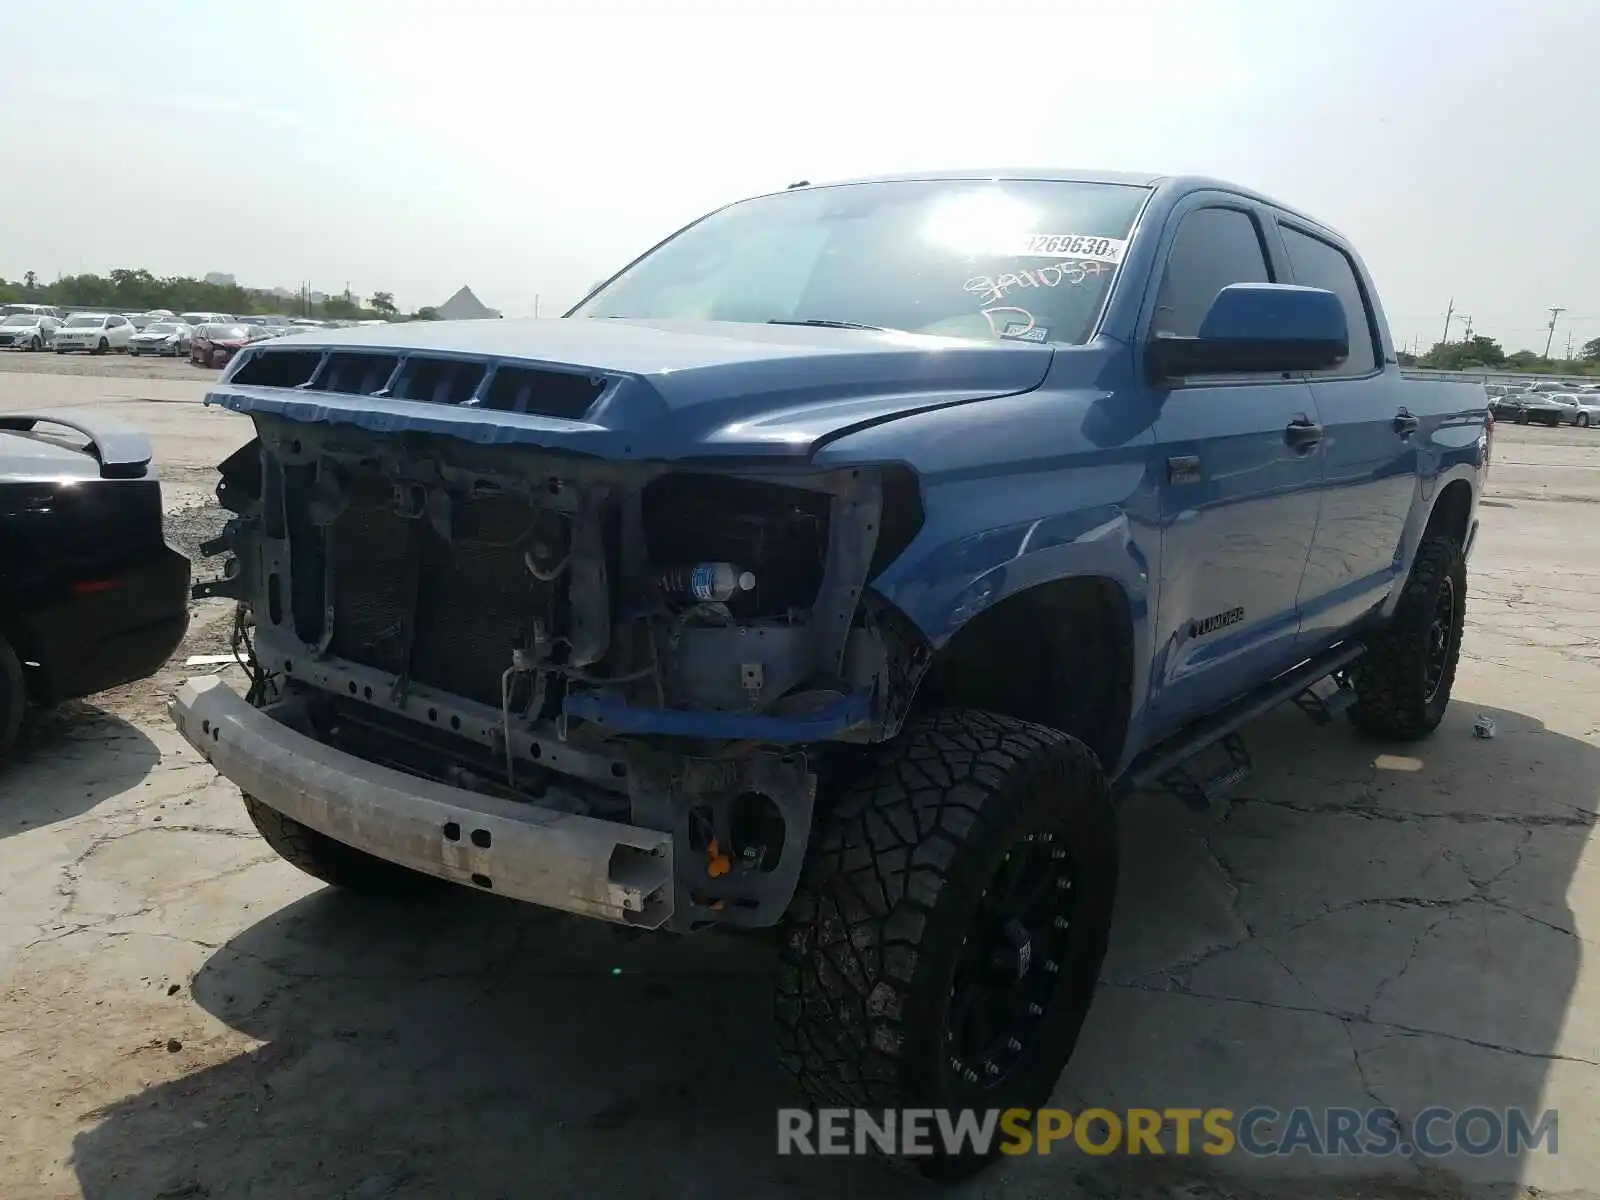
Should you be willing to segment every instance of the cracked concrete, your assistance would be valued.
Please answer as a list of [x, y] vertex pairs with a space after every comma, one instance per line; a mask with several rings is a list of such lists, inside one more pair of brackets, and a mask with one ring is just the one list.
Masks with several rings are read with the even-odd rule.
[[[773, 1067], [768, 1028], [770, 951], [748, 940], [643, 936], [458, 891], [401, 907], [370, 906], [321, 888], [275, 859], [249, 828], [234, 791], [189, 751], [158, 712], [181, 667], [142, 688], [121, 690], [47, 719], [0, 786], [0, 1189], [3, 1197], [752, 1196], [914, 1195], [871, 1163], [780, 1159], [773, 1154], [773, 1108], [792, 1100]], [[1600, 1177], [1600, 854], [1592, 840], [1600, 796], [1600, 561], [1591, 527], [1600, 474], [1574, 465], [1580, 431], [1505, 430], [1473, 573], [1466, 650], [1450, 715], [1434, 739], [1404, 747], [1365, 742], [1343, 723], [1317, 730], [1293, 709], [1269, 715], [1248, 731], [1258, 768], [1224, 810], [1200, 818], [1162, 796], [1133, 796], [1121, 812], [1124, 860], [1116, 928], [1100, 994], [1055, 1099], [1066, 1107], [1394, 1107], [1408, 1136], [1428, 1106], [1560, 1109], [1559, 1153], [1516, 1158], [1090, 1158], [1072, 1151], [1003, 1163], [956, 1196], [1174, 1198], [1595, 1196]], [[199, 385], [155, 382], [106, 386], [94, 398], [149, 426], [181, 472], [173, 503], [194, 504], [202, 469], [244, 438], [238, 420], [194, 407]], [[189, 652], [219, 647], [227, 610], [200, 608]], [[102, 381], [58, 379], [46, 390], [55, 403]], [[0, 376], [0, 408], [21, 406], [20, 376]], [[1496, 720], [1494, 741], [1470, 736], [1477, 714]]]

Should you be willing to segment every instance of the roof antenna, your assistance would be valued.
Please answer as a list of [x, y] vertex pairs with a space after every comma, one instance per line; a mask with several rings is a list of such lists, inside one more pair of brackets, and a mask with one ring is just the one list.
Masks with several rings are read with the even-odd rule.
[[786, 190], [791, 190], [810, 186], [810, 180], [802, 180], [790, 184]]

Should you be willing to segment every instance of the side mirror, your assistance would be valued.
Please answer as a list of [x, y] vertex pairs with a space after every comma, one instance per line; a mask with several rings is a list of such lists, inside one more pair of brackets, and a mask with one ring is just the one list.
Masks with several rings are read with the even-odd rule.
[[1239, 283], [1221, 289], [1194, 337], [1154, 337], [1148, 342], [1147, 361], [1157, 378], [1181, 378], [1186, 376], [1315, 371], [1338, 365], [1349, 355], [1349, 330], [1342, 304], [1334, 293], [1322, 289], [1283, 284]]

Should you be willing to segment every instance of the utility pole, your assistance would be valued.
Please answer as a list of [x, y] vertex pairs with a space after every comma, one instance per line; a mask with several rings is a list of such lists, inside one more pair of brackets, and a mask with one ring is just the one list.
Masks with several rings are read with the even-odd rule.
[[1469, 314], [1462, 318], [1465, 322], [1464, 342], [1469, 342], [1472, 338], [1472, 333], [1473, 319]]
[[1448, 343], [1449, 337], [1449, 329], [1454, 310], [1453, 298], [1451, 298], [1445, 319], [1444, 329], [1444, 333], [1442, 337], [1442, 342]]
[[540, 297], [537, 293], [534, 298], [534, 308], [533, 315], [535, 319], [539, 318]]
[[1544, 357], [1548, 362], [1549, 359], [1549, 352], [1557, 319], [1560, 313], [1567, 310], [1563, 307], [1557, 307], [1553, 306], [1549, 310], [1551, 314], [1551, 318], [1548, 327], [1547, 342]]

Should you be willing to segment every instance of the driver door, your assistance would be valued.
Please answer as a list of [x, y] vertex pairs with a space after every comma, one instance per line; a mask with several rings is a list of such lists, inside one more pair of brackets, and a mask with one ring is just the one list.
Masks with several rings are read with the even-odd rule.
[[[1321, 429], [1314, 396], [1304, 379], [1275, 373], [1160, 381], [1164, 393], [1155, 426], [1162, 543], [1151, 710], [1161, 732], [1208, 713], [1294, 663], [1301, 628], [1297, 596], [1318, 522], [1322, 478]], [[1200, 193], [1178, 207], [1165, 230], [1164, 266], [1146, 312], [1145, 337], [1194, 336], [1217, 294], [1229, 284], [1282, 281], [1264, 237], [1263, 215], [1249, 200], [1219, 193]]]

